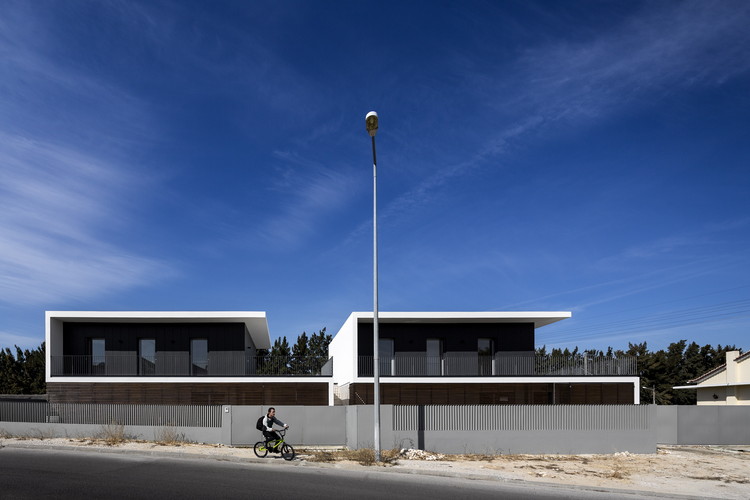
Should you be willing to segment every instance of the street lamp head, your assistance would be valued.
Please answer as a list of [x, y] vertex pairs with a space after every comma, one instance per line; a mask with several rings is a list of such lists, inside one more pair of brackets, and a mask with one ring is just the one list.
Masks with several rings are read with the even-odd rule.
[[378, 116], [376, 111], [370, 111], [366, 116], [366, 129], [371, 137], [373, 137], [376, 135], [378, 128]]

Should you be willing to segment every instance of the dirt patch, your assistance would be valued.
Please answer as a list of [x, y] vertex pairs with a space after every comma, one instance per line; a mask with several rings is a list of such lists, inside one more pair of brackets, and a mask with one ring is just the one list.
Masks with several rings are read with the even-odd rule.
[[669, 495], [684, 495], [719, 498], [750, 498], [750, 453], [739, 447], [664, 446], [655, 454], [639, 454], [619, 453], [608, 455], [521, 455], [496, 456], [488, 461], [473, 462], [465, 457], [457, 457], [453, 460], [442, 462], [453, 470], [466, 470], [480, 468], [483, 472], [494, 472], [499, 479], [528, 480], [551, 483], [647, 491]]

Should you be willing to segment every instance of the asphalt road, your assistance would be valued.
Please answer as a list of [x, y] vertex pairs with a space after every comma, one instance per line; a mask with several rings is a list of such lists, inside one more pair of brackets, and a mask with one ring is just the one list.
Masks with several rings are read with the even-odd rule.
[[[612, 493], [501, 482], [391, 473], [372, 469], [358, 471], [296, 466], [292, 463], [265, 464], [232, 462], [203, 458], [169, 458], [94, 452], [17, 449], [6, 447], [0, 449], [0, 496], [3, 500], [51, 498], [59, 499], [100, 498], [112, 499], [153, 498], [165, 499], [224, 498], [323, 499], [355, 498], [359, 499], [406, 498], [417, 500], [504, 498], [522, 499], [569, 498], [617, 498]], [[635, 498], [632, 494], [620, 498]]]

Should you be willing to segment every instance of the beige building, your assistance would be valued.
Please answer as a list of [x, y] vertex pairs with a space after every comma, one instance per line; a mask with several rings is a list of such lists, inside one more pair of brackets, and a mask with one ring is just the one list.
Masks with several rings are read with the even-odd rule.
[[750, 405], [750, 352], [743, 354], [739, 351], [728, 351], [726, 355], [726, 363], [694, 379], [687, 381], [690, 385], [674, 387], [676, 389], [697, 389], [697, 405]]

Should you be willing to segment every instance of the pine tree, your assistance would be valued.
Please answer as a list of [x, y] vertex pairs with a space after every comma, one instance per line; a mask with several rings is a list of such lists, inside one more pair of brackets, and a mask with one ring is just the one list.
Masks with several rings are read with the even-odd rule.
[[306, 332], [303, 332], [297, 339], [297, 341], [292, 348], [292, 357], [290, 363], [292, 373], [296, 375], [306, 375], [311, 373], [312, 369], [308, 342], [308, 338]]
[[45, 346], [43, 342], [39, 348], [32, 350], [21, 350], [18, 346], [14, 346], [16, 355], [8, 348], [0, 350], [0, 394], [42, 394], [46, 393], [45, 370]]
[[291, 353], [286, 336], [281, 339], [277, 338], [272, 347], [270, 354], [270, 361], [269, 359], [271, 373], [281, 375], [290, 373], [290, 369], [289, 364]]

